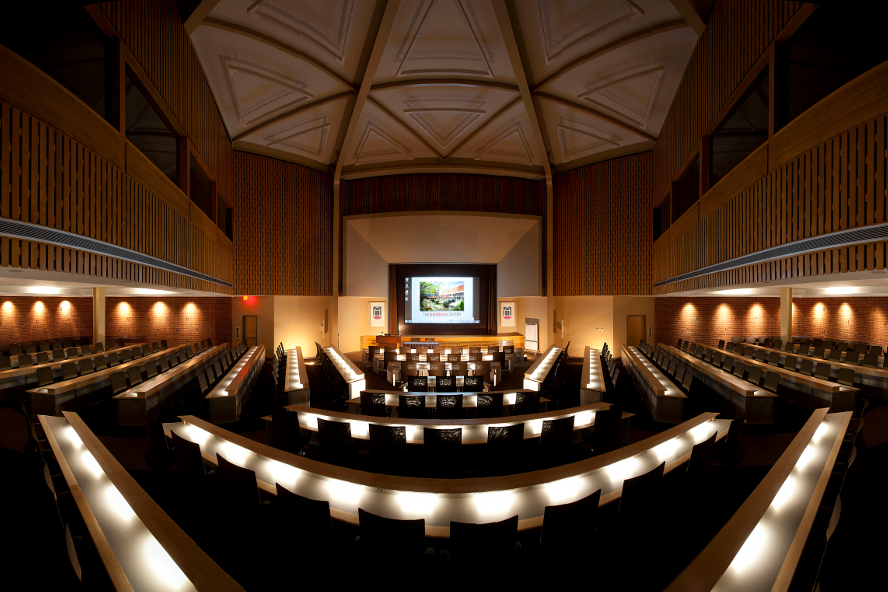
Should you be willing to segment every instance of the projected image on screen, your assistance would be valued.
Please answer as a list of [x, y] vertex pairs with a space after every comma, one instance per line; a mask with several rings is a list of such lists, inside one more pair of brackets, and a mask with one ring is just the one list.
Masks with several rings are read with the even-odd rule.
[[477, 278], [471, 277], [407, 277], [405, 281], [405, 323], [480, 323], [475, 297]]

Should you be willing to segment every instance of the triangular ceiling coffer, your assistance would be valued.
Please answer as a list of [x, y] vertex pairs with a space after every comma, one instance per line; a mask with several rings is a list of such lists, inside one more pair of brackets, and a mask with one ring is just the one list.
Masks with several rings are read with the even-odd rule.
[[586, 101], [601, 109], [608, 111], [625, 118], [641, 126], [646, 127], [656, 100], [665, 68], [659, 65], [647, 67], [631, 74], [621, 74], [599, 81], [592, 87], [577, 97]]
[[221, 56], [228, 78], [230, 92], [237, 111], [237, 117], [245, 127], [278, 112], [292, 107], [314, 96], [306, 91], [303, 84], [261, 65], [226, 56]]
[[[279, 2], [268, 0], [258, 0], [249, 6], [248, 13], [284, 29], [296, 37], [309, 41], [341, 63], [343, 62], [352, 18], [354, 14], [354, 0], [341, 0], [337, 2], [330, 0], [303, 2], [285, 9], [278, 6]], [[327, 26], [314, 27], [311, 23], [322, 23]]]
[[418, 75], [471, 75], [493, 77], [487, 54], [479, 43], [478, 38], [463, 6], [461, 0], [431, 0], [420, 25], [403, 57], [397, 75], [401, 76]]
[[285, 147], [302, 152], [316, 159], [323, 158], [330, 126], [325, 115], [290, 127], [265, 138], [266, 143], [268, 147]]
[[603, 131], [600, 135], [566, 124], [559, 124], [557, 127], [559, 135], [559, 141], [561, 146], [563, 158], [566, 161], [574, 159], [581, 155], [606, 149], [618, 147], [620, 145], [613, 139], [609, 139], [605, 137]]
[[405, 109], [404, 113], [413, 119], [442, 150], [446, 149], [486, 112], [485, 110], [456, 108], [416, 108], [414, 109]]
[[533, 165], [533, 160], [521, 127], [519, 123], [515, 123], [479, 149], [475, 160], [483, 160], [503, 162], [511, 162], [520, 164]]
[[390, 160], [413, 160], [409, 149], [377, 127], [374, 123], [368, 122], [361, 136], [355, 155], [355, 165], [359, 165]]

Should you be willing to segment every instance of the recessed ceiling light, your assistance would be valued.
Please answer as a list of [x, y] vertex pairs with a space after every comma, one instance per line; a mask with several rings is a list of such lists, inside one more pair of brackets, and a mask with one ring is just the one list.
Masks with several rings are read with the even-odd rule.
[[728, 295], [747, 295], [752, 293], [752, 289], [734, 289], [730, 290], [726, 290], [718, 291], [717, 294]]
[[829, 287], [825, 288], [826, 294], [834, 294], [838, 295], [851, 294], [858, 293], [859, 289], [855, 287], [840, 286], [838, 287]]

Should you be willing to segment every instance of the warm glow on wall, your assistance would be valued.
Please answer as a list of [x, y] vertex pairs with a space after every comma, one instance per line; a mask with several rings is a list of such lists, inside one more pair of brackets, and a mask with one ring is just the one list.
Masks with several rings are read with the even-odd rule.
[[14, 304], [10, 301], [7, 301], [3, 303], [2, 308], [3, 312], [7, 314], [11, 314], [14, 310], [15, 308]]
[[168, 311], [167, 306], [162, 302], [156, 302], [152, 307], [152, 312], [156, 315], [160, 316], [165, 315]]
[[33, 310], [36, 314], [41, 315], [45, 312], [45, 306], [42, 301], [37, 300], [33, 306]]
[[249, 298], [250, 297], [245, 295], [245, 296], [241, 297], [243, 298], [243, 301], [248, 301]]
[[117, 308], [117, 313], [122, 316], [127, 315], [131, 313], [131, 308], [129, 304], [125, 302], [121, 302]]
[[62, 313], [64, 314], [68, 314], [71, 310], [71, 305], [69, 301], [65, 300], [60, 303], [59, 307]]

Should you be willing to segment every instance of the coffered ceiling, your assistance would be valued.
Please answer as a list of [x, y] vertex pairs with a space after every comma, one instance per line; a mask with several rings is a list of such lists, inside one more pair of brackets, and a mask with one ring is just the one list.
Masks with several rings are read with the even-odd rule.
[[701, 27], [687, 0], [203, 0], [186, 23], [235, 148], [279, 157], [351, 178], [405, 172], [476, 172], [542, 178], [560, 170], [653, 147]]

